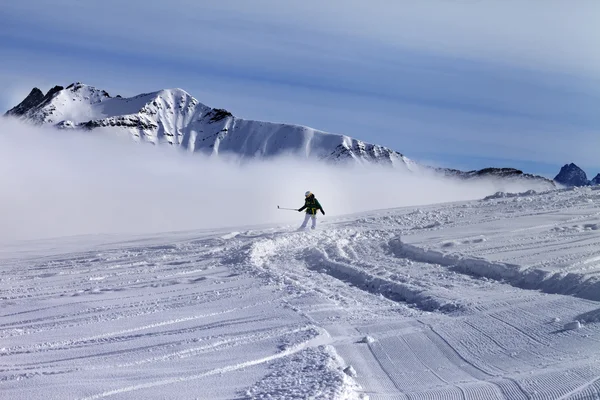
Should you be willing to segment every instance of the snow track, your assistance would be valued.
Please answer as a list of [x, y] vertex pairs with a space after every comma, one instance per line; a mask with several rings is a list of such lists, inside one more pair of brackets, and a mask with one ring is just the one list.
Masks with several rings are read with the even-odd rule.
[[45, 400], [51, 387], [57, 398], [150, 398], [273, 399], [277, 398], [352, 399], [598, 399], [600, 395], [600, 305], [599, 290], [600, 231], [594, 228], [598, 223], [597, 191], [588, 189], [544, 193], [411, 209], [389, 210], [329, 221], [312, 233], [278, 229], [167, 237], [160, 240], [116, 243], [109, 246], [91, 246], [84, 252], [59, 255], [8, 255], [0, 265], [0, 398]]
[[519, 288], [540, 290], [548, 293], [571, 294], [584, 298], [600, 301], [600, 277], [589, 277], [581, 274], [545, 271], [540, 269], [530, 269], [514, 264], [488, 261], [482, 258], [471, 258], [453, 254], [445, 254], [439, 251], [422, 249], [415, 246], [401, 243], [400, 238], [390, 242], [398, 256], [420, 262], [443, 265], [461, 273], [498, 280], [505, 281]]

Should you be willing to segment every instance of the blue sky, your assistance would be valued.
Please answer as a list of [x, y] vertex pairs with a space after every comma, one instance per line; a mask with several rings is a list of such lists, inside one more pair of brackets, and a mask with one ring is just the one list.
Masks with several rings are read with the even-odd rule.
[[0, 6], [0, 105], [3, 111], [17, 104], [35, 85], [43, 90], [79, 81], [125, 96], [178, 86], [209, 106], [226, 108], [239, 117], [305, 125], [391, 147], [420, 162], [462, 169], [511, 166], [553, 178], [564, 163], [575, 162], [593, 176], [600, 171], [600, 52], [599, 2], [580, 0], [575, 8], [571, 2], [550, 0], [542, 2], [454, 0], [420, 2], [372, 0], [289, 1], [269, 0], [215, 2], [180, 0], [168, 2], [128, 1], [22, 0]]

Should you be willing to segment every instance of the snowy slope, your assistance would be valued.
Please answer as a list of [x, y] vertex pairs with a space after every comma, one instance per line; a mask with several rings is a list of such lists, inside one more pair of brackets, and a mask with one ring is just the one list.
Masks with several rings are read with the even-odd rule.
[[320, 220], [320, 228], [313, 232], [295, 232], [295, 226], [179, 234], [140, 238], [107, 239], [103, 245], [81, 238], [81, 250], [62, 250], [60, 242], [29, 243], [2, 248], [0, 268], [2, 301], [0, 312], [0, 394], [7, 399], [90, 398], [313, 399], [599, 399], [600, 391], [600, 191], [596, 186], [539, 193], [501, 194], [477, 201], [381, 211]]

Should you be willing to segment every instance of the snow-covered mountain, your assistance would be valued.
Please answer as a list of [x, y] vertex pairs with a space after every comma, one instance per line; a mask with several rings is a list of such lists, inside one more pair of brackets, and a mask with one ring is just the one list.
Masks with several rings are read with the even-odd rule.
[[600, 185], [600, 173], [596, 175], [590, 182], [591, 185]]
[[345, 135], [328, 133], [305, 126], [239, 119], [224, 109], [212, 108], [201, 103], [182, 89], [168, 89], [126, 98], [120, 96], [112, 97], [108, 92], [77, 82], [66, 87], [56, 86], [45, 94], [37, 87], [17, 106], [8, 111], [5, 115], [20, 118], [34, 124], [49, 124], [64, 129], [120, 130], [131, 135], [137, 140], [156, 144], [165, 143], [190, 151], [213, 155], [232, 155], [243, 159], [290, 155], [330, 162], [352, 162], [387, 165], [412, 171], [426, 171], [464, 179], [495, 177], [510, 181], [523, 180], [550, 188], [555, 186], [553, 181], [539, 176], [526, 174], [519, 170], [508, 168], [489, 168], [477, 171], [462, 171], [453, 169], [435, 168], [419, 164], [395, 150], [362, 141]]
[[137, 140], [179, 146], [189, 151], [216, 155], [225, 153], [244, 158], [251, 157], [266, 157], [289, 154], [324, 160], [354, 160], [360, 162], [373, 162], [408, 168], [413, 163], [398, 152], [385, 147], [367, 143], [344, 135], [331, 134], [303, 126], [256, 121], [236, 118], [228, 110], [211, 108], [201, 103], [182, 89], [168, 89], [127, 98], [119, 96], [112, 97], [105, 91], [77, 82], [66, 87], [56, 86], [45, 95], [35, 87], [22, 103], [8, 111], [7, 115], [19, 117], [36, 124], [51, 124], [60, 128], [91, 129], [109, 128], [126, 131]]

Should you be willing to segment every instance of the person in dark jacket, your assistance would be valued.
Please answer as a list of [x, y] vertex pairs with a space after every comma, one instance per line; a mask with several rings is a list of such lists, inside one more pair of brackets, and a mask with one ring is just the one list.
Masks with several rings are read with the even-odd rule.
[[326, 215], [321, 205], [312, 192], [308, 191], [305, 194], [305, 202], [304, 206], [297, 210], [301, 212], [306, 209], [305, 217], [304, 221], [299, 229], [305, 229], [309, 220], [312, 219], [311, 229], [316, 229], [316, 213], [320, 210], [323, 215]]

